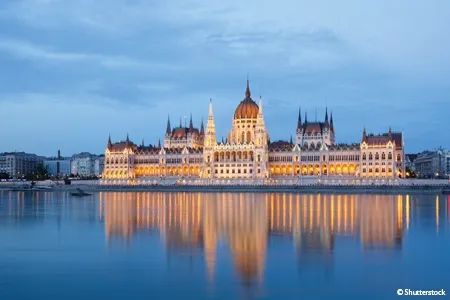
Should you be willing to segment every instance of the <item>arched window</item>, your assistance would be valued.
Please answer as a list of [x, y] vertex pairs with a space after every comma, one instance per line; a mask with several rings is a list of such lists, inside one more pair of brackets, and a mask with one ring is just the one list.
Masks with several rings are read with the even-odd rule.
[[241, 143], [244, 144], [245, 140], [245, 134], [246, 133], [242, 132], [241, 137]]
[[378, 160], [379, 158], [379, 154], [377, 152], [375, 155], [375, 159]]
[[247, 143], [249, 144], [251, 141], [251, 134], [249, 130], [247, 133]]
[[390, 151], [388, 154], [388, 159], [391, 160], [392, 158], [392, 154]]
[[208, 154], [207, 158], [207, 162], [210, 163], [210, 156]]
[[400, 162], [401, 160], [401, 155], [399, 154], [397, 154], [397, 161]]
[[261, 156], [259, 153], [257, 157], [258, 162], [262, 161], [261, 160]]
[[382, 154], [382, 158], [384, 161], [386, 157], [384, 151]]
[[362, 159], [365, 160], [367, 159], [366, 154], [367, 153], [363, 153], [363, 155]]
[[369, 153], [369, 160], [372, 160], [373, 158], [373, 157], [372, 153]]

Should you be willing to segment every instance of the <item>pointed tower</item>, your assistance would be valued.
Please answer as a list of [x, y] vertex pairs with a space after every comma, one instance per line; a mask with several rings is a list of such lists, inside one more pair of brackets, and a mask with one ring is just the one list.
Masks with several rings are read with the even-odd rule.
[[327, 106], [326, 108], [325, 119], [324, 123], [327, 128], [329, 126], [328, 113]]
[[293, 140], [292, 135], [291, 133], [290, 140], [290, 144], [292, 145], [293, 144]]
[[245, 96], [246, 99], [250, 99], [251, 98], [251, 94], [249, 84], [249, 79], [247, 76], [247, 83], [246, 87]]
[[392, 140], [392, 131], [391, 126], [389, 127], [388, 136], [389, 140]]
[[161, 148], [161, 141], [159, 137], [158, 142], [158, 148]]
[[308, 123], [307, 117], [307, 113], [305, 110], [305, 119], [304, 126], [305, 128]]
[[299, 107], [298, 119], [297, 123], [296, 136], [296, 144], [300, 145], [302, 144], [303, 128], [301, 116], [301, 108]]
[[203, 117], [202, 117], [200, 129], [200, 135], [203, 137], [205, 133], [204, 126]]
[[335, 143], [335, 130], [334, 128], [333, 115], [331, 110], [330, 115], [329, 132], [329, 140], [328, 140], [330, 145], [334, 145]]
[[110, 134], [109, 134], [107, 146], [107, 149], [110, 150], [112, 149], [112, 145], [111, 138]]
[[330, 128], [331, 132], [335, 133], [334, 132], [334, 130], [333, 115], [331, 111], [330, 122]]
[[217, 144], [215, 125], [213, 111], [212, 101], [210, 98], [208, 119], [206, 128], [206, 132], [204, 140], [204, 148], [203, 152], [204, 164], [202, 178], [212, 178], [214, 173], [214, 166], [213, 162], [214, 156], [214, 148]]
[[206, 131], [206, 135], [205, 146], [208, 147], [212, 147], [216, 145], [216, 134], [214, 118], [212, 101], [210, 98], [209, 111], [207, 124]]
[[182, 119], [180, 116], [180, 119], [179, 128], [183, 128], [182, 123]]
[[362, 140], [362, 142], [367, 141], [367, 137], [366, 128], [364, 125]]
[[192, 118], [192, 114], [191, 112], [190, 117], [189, 132], [192, 133], [193, 133], [194, 130]]
[[128, 133], [127, 132], [126, 143], [126, 148], [129, 148], [130, 146], [130, 142]]
[[167, 126], [166, 133], [164, 137], [164, 147], [166, 148], [170, 148], [171, 144], [171, 139], [172, 131], [170, 121], [170, 116], [168, 116]]
[[262, 97], [260, 97], [259, 105], [258, 106], [259, 108], [257, 117], [257, 121], [255, 127], [255, 157], [254, 159], [256, 163], [256, 168], [252, 173], [252, 178], [263, 178], [268, 176], [268, 163], [267, 159], [268, 147], [268, 139], [269, 137], [265, 125], [263, 110], [263, 106]]
[[171, 116], [168, 116], [167, 125], [166, 131], [166, 135], [170, 135], [171, 133], [170, 117]]
[[145, 143], [144, 145], [144, 139], [142, 139], [141, 147], [144, 147]]

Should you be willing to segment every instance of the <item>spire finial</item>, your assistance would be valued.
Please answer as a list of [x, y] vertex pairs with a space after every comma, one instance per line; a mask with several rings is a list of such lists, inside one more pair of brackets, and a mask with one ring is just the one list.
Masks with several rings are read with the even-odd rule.
[[305, 124], [309, 123], [308, 122], [307, 117], [307, 113], [305, 110]]
[[290, 144], [292, 145], [293, 144], [293, 140], [292, 135], [291, 133], [290, 140]]
[[159, 137], [158, 142], [158, 148], [161, 148], [161, 141]]
[[111, 135], [109, 133], [107, 148], [110, 149], [112, 145], [111, 139]]
[[247, 74], [247, 82], [245, 95], [246, 99], [250, 98], [251, 94], [249, 86], [249, 78]]
[[297, 126], [297, 128], [299, 131], [302, 127], [301, 113], [301, 109], [299, 105], [298, 121]]
[[179, 127], [182, 128], [182, 118], [180, 116], [180, 122]]
[[325, 120], [326, 123], [328, 123], [328, 110], [326, 106]]

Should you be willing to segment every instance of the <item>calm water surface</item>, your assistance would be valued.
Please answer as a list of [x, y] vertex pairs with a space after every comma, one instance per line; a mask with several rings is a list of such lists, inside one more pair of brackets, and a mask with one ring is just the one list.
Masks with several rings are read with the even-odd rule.
[[450, 197], [433, 195], [306, 195], [276, 193], [260, 194], [232, 193], [129, 193], [101, 192], [85, 198], [74, 198], [64, 192], [0, 192], [0, 299], [262, 299], [322, 299], [326, 298], [367, 299], [398, 299], [396, 292], [399, 288], [422, 289], [446, 289], [450, 295]]

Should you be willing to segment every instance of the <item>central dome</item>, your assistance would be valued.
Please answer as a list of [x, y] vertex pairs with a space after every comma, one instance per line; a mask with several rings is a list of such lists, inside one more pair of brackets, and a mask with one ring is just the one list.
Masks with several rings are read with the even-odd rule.
[[234, 119], [256, 119], [259, 111], [259, 108], [257, 104], [251, 99], [251, 95], [249, 87], [249, 82], [247, 79], [247, 86], [245, 94], [245, 99], [241, 101], [241, 102], [235, 110]]

